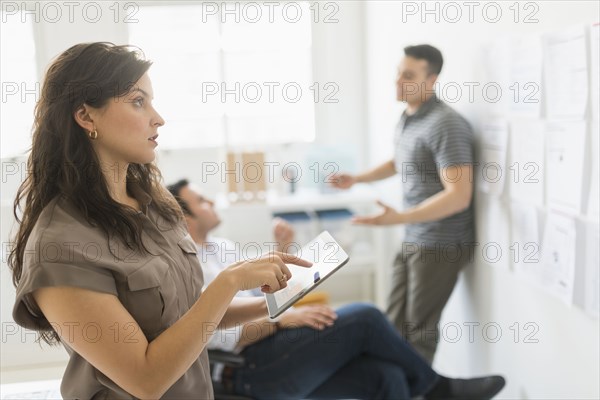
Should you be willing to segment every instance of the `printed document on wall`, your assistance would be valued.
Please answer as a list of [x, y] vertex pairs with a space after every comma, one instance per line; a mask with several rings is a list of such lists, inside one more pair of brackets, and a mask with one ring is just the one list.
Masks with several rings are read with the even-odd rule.
[[591, 160], [590, 173], [590, 183], [587, 207], [587, 215], [591, 217], [596, 221], [598, 221], [600, 217], [600, 153], [599, 149], [600, 145], [600, 125], [598, 120], [593, 120], [591, 128], [591, 137], [590, 156]]
[[568, 304], [572, 304], [575, 272], [576, 242], [576, 227], [574, 219], [563, 214], [554, 211], [550, 211], [546, 222], [542, 248], [540, 279], [540, 283], [543, 288], [563, 301]]
[[588, 223], [586, 226], [586, 248], [585, 271], [585, 309], [587, 313], [597, 318], [599, 317], [600, 311], [600, 249], [599, 245], [600, 241], [600, 225], [596, 223]]
[[551, 118], [584, 118], [588, 99], [588, 82], [587, 51], [585, 29], [583, 25], [570, 28], [556, 33], [544, 35], [544, 91], [546, 107], [546, 117]]
[[539, 275], [540, 263], [540, 253], [541, 247], [538, 226], [538, 218], [537, 209], [535, 206], [518, 202], [511, 202], [511, 240], [510, 253], [516, 273], [524, 276], [527, 281], [533, 279]]
[[495, 195], [501, 195], [503, 191], [507, 173], [506, 162], [508, 139], [508, 124], [506, 120], [502, 119], [496, 119], [484, 123], [482, 128], [480, 156], [480, 171], [478, 175], [479, 179], [479, 189], [484, 192]]
[[509, 252], [510, 242], [510, 227], [507, 221], [511, 221], [508, 206], [501, 197], [482, 195], [478, 196], [477, 207], [477, 228], [480, 250], [484, 261], [495, 268], [510, 269], [511, 265]]
[[509, 189], [511, 198], [517, 200], [527, 203], [542, 206], [544, 205], [544, 174], [545, 168], [544, 166], [545, 158], [544, 154], [545, 144], [544, 132], [545, 124], [539, 120], [516, 120], [511, 123], [510, 129], [511, 133], [510, 138], [510, 158], [508, 171]]
[[591, 91], [591, 109], [593, 122], [594, 121], [598, 122], [599, 118], [600, 98], [600, 56], [600, 23], [595, 23], [590, 28], [590, 65], [591, 71], [590, 75], [591, 79], [590, 85]]
[[507, 94], [511, 99], [511, 104], [510, 111], [517, 115], [537, 118], [541, 116], [542, 76], [542, 41], [540, 36], [536, 35], [528, 35], [530, 36], [516, 37], [511, 40], [510, 47], [511, 56], [510, 59], [510, 90]]
[[502, 37], [490, 43], [483, 48], [482, 52], [485, 86], [476, 88], [483, 90], [487, 99], [486, 104], [491, 112], [496, 115], [505, 115], [510, 109], [510, 98], [509, 94], [510, 78], [510, 43], [508, 38]]
[[548, 205], [552, 208], [571, 213], [580, 213], [581, 211], [584, 169], [585, 141], [586, 125], [584, 121], [567, 121], [563, 122], [553, 122], [546, 124], [547, 140], [546, 151], [547, 173], [545, 181], [546, 185], [546, 196]]

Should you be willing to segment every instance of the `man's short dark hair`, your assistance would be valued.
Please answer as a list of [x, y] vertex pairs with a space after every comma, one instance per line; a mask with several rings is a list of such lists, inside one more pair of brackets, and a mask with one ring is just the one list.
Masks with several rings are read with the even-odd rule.
[[180, 197], [180, 193], [183, 188], [189, 185], [189, 181], [186, 179], [182, 179], [172, 184], [167, 186], [167, 188], [177, 201], [181, 208], [184, 214], [191, 215], [192, 214], [187, 205], [185, 201]]
[[439, 75], [442, 69], [443, 63], [443, 58], [441, 52], [436, 48], [430, 45], [424, 44], [422, 45], [418, 45], [405, 47], [404, 50], [405, 55], [419, 60], [423, 59], [428, 62], [428, 75], [434, 74]]

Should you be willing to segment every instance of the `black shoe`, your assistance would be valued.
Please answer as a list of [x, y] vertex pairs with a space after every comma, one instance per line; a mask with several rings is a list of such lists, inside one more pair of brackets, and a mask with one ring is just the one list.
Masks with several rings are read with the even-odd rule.
[[501, 376], [487, 376], [483, 377], [467, 379], [449, 379], [449, 399], [476, 400], [483, 400], [492, 399], [505, 385], [505, 379]]

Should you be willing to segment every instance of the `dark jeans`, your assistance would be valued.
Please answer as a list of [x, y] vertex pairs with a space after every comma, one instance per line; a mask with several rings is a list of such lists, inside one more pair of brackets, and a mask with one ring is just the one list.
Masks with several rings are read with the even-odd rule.
[[245, 358], [245, 366], [235, 370], [233, 377], [234, 387], [237, 394], [250, 396], [257, 399], [298, 399], [302, 398], [323, 399], [351, 398], [356, 399], [408, 399], [422, 394], [432, 387], [438, 377], [428, 364], [397, 332], [382, 312], [370, 305], [357, 303], [337, 309], [338, 318], [332, 327], [320, 331], [309, 328], [300, 328], [281, 330], [274, 335], [246, 348], [242, 353]]

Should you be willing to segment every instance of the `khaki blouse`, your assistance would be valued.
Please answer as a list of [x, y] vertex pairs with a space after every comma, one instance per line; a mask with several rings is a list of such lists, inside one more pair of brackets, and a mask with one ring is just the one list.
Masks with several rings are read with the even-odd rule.
[[[149, 343], [185, 314], [200, 296], [203, 283], [203, 276], [196, 252], [196, 247], [183, 222], [173, 225], [164, 219], [152, 208], [150, 196], [135, 185], [130, 185], [131, 192], [143, 209], [138, 214], [141, 223], [143, 243], [153, 255], [129, 249], [114, 238], [108, 239], [101, 229], [91, 226], [71, 203], [61, 198], [56, 198], [47, 205], [34, 226], [26, 246], [22, 277], [17, 289], [13, 317], [18, 324], [28, 329], [45, 330], [52, 329], [32, 298], [31, 292], [41, 287], [56, 286], [71, 286], [115, 295], [138, 323]], [[66, 399], [133, 399], [134, 397], [118, 386], [62, 341], [70, 357], [61, 385], [61, 394]], [[212, 399], [213, 395], [207, 353], [205, 349], [188, 370], [164, 395], [164, 399]], [[114, 331], [101, 333], [89, 328], [90, 336], [101, 334], [120, 335], [122, 339], [133, 330], [117, 326]]]

